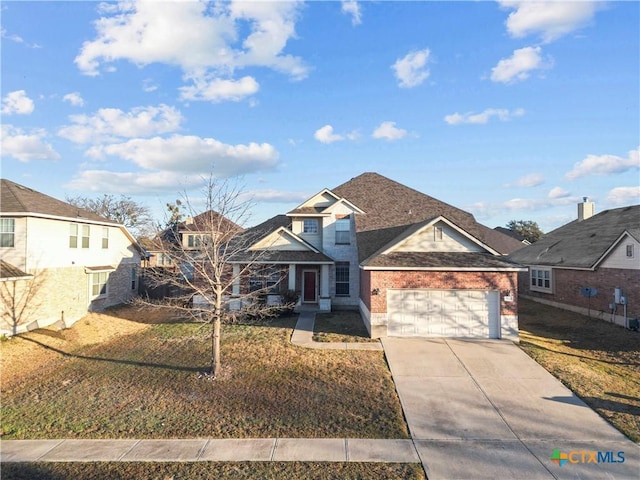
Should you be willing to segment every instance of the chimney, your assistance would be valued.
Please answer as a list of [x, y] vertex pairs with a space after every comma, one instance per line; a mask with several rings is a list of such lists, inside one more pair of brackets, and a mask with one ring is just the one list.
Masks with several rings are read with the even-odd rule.
[[189, 216], [187, 216], [187, 218], [185, 220], [185, 224], [188, 225], [192, 225], [194, 224], [194, 220], [193, 217]]
[[578, 221], [582, 221], [587, 219], [593, 216], [595, 212], [595, 206], [594, 202], [589, 201], [588, 197], [583, 197], [583, 202], [578, 203]]

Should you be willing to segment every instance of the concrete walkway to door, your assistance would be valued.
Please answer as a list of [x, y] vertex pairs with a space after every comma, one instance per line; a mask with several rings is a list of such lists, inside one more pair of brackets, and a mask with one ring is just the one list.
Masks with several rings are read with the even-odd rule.
[[[386, 337], [382, 342], [412, 438], [429, 479], [567, 479], [640, 479], [640, 448], [615, 429], [514, 344], [503, 340], [474, 340]], [[575, 454], [562, 466], [550, 460], [556, 449], [561, 453], [584, 452]], [[602, 461], [598, 462], [598, 455], [591, 452], [602, 452]], [[619, 452], [623, 452], [624, 462], [620, 462]]]

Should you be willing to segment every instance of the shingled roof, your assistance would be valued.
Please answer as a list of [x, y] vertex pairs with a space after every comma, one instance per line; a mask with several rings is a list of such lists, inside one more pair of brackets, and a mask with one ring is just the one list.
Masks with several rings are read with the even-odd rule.
[[[472, 214], [441, 201], [376, 173], [366, 172], [331, 190], [336, 194], [346, 199], [364, 211], [364, 214], [356, 215], [356, 230], [359, 234], [358, 238], [359, 248], [361, 248], [361, 239], [366, 239], [359, 233], [377, 231], [381, 234], [390, 233], [390, 228], [413, 225], [438, 216], [444, 217], [500, 253], [508, 254], [523, 246], [519, 241], [493, 230], [478, 223]], [[367, 242], [380, 243], [373, 233], [366, 237]]]
[[568, 268], [595, 268], [605, 254], [622, 235], [626, 231], [635, 238], [640, 232], [640, 204], [616, 209], [606, 210], [592, 217], [582, 221], [574, 221], [546, 234], [539, 240], [533, 244], [515, 252], [508, 256], [510, 260], [526, 265], [554, 266]]
[[0, 213], [23, 214], [36, 214], [82, 220], [88, 220], [102, 223], [118, 225], [118, 223], [78, 207], [72, 205], [6, 179], [0, 179]]

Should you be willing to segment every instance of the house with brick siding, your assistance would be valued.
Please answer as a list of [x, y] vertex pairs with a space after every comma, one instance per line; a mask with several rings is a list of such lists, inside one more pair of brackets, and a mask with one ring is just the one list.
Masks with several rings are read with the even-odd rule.
[[265, 265], [265, 275], [234, 284], [234, 295], [247, 288], [270, 288], [274, 297], [286, 290], [297, 292], [300, 306], [326, 311], [343, 308], [359, 310], [371, 336], [438, 336], [518, 339], [517, 306], [517, 276], [522, 267], [506, 259], [506, 255], [523, 246], [519, 241], [478, 223], [471, 214], [375, 173], [365, 173], [333, 189], [324, 189], [286, 214], [277, 216], [245, 232], [249, 247], [233, 261], [236, 273], [248, 262], [257, 261]]
[[143, 250], [124, 226], [6, 179], [0, 181], [0, 296], [2, 311], [0, 333], [9, 335], [55, 324], [64, 327], [71, 325], [90, 311], [99, 311], [111, 306], [125, 302], [137, 295], [139, 269]]
[[527, 271], [520, 275], [519, 290], [522, 295], [540, 302], [575, 311], [628, 327], [627, 320], [640, 317], [640, 205], [629, 206], [607, 210], [595, 215], [595, 204], [586, 198], [578, 206], [577, 219], [545, 235], [535, 243], [511, 254], [508, 258], [527, 267]]

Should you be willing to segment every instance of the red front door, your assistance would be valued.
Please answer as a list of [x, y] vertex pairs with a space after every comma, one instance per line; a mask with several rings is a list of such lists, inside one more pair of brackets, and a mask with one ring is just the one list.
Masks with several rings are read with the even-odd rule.
[[316, 271], [303, 271], [303, 283], [304, 281], [303, 290], [303, 302], [313, 303], [317, 301], [316, 294]]

